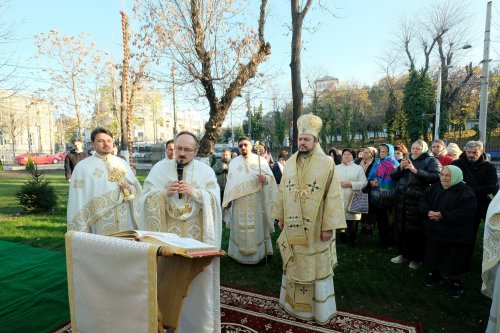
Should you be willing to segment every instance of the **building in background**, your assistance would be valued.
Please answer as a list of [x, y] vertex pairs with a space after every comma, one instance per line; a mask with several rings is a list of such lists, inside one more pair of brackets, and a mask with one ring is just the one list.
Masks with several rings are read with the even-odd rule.
[[50, 154], [54, 153], [55, 144], [54, 139], [56, 129], [53, 122], [52, 106], [47, 102], [39, 98], [10, 91], [1, 90], [0, 93], [0, 159], [7, 163], [12, 163], [17, 155], [26, 153], [37, 152]]
[[329, 93], [333, 93], [333, 92], [337, 91], [339, 84], [339, 79], [331, 76], [325, 76], [323, 77], [318, 79], [314, 81], [315, 89], [316, 93], [318, 97], [323, 96]]
[[[144, 105], [137, 113], [136, 117], [137, 121], [133, 126], [133, 136], [134, 143], [155, 143], [168, 141], [174, 137], [174, 118], [172, 110], [163, 109], [158, 111], [152, 110], [148, 105]], [[189, 131], [200, 137], [204, 134], [204, 130], [205, 120], [203, 120], [199, 113], [191, 110], [177, 111], [177, 133], [181, 131]]]

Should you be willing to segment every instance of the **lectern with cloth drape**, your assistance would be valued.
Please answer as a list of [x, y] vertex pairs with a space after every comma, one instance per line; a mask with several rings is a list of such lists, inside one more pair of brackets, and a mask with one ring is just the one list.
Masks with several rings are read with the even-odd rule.
[[188, 292], [190, 281], [210, 263], [213, 257], [190, 258], [174, 255], [168, 248], [157, 245], [86, 233], [70, 231], [66, 235], [66, 254], [68, 278], [68, 286], [72, 328], [73, 332], [89, 332], [152, 333], [163, 332], [163, 327], [176, 329], [183, 301]]

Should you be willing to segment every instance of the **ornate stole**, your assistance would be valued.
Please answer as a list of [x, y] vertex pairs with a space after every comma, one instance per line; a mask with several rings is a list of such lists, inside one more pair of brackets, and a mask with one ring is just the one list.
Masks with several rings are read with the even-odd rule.
[[284, 193], [284, 221], [286, 237], [290, 245], [307, 245], [313, 236], [309, 234], [310, 227], [316, 220], [320, 205], [324, 197], [325, 188], [331, 168], [325, 166], [328, 166], [327, 156], [314, 151], [311, 157], [304, 159], [300, 168], [297, 164], [298, 154], [296, 159], [290, 159], [285, 166], [285, 178], [281, 183]]

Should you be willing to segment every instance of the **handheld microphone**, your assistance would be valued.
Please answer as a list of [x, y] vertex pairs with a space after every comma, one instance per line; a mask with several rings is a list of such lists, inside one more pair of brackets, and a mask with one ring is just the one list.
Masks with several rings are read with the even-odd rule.
[[[183, 178], [183, 171], [184, 165], [182, 164], [177, 164], [177, 171], [178, 181], [181, 181]], [[178, 198], [181, 199], [182, 199], [182, 194], [180, 193], [178, 193]]]

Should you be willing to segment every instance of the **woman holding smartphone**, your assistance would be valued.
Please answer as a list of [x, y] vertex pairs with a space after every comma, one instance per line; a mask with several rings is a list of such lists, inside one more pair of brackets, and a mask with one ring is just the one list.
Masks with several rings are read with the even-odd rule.
[[368, 176], [369, 184], [371, 190], [369, 195], [370, 201], [370, 209], [375, 211], [377, 225], [380, 245], [385, 246], [392, 246], [394, 241], [393, 223], [394, 219], [394, 196], [396, 187], [396, 183], [391, 177], [392, 172], [400, 165], [394, 157], [394, 148], [392, 144], [381, 144], [379, 147], [379, 159], [376, 160]]
[[438, 161], [433, 157], [429, 156], [427, 142], [420, 140], [416, 140], [411, 147], [411, 154], [404, 156], [398, 168], [394, 170], [391, 176], [393, 180], [398, 182], [396, 190], [395, 220], [396, 224], [396, 243], [399, 254], [390, 261], [397, 264], [409, 261], [409, 268], [416, 269], [420, 266], [424, 258], [425, 236], [423, 221], [420, 214], [419, 202], [428, 187], [433, 184], [439, 181], [439, 176], [441, 167]]

